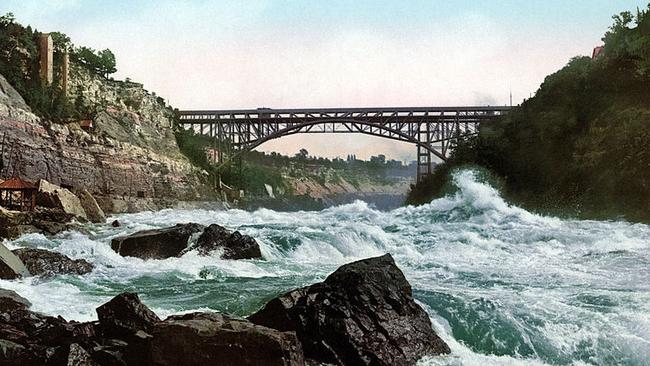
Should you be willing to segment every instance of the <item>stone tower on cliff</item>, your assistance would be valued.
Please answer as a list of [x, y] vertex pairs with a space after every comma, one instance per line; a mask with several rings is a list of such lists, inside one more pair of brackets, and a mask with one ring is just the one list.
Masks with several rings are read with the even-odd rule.
[[49, 33], [44, 33], [39, 35], [39, 74], [41, 82], [47, 85], [51, 85], [53, 80], [54, 64], [54, 56], [53, 58], [54, 50], [53, 41]]

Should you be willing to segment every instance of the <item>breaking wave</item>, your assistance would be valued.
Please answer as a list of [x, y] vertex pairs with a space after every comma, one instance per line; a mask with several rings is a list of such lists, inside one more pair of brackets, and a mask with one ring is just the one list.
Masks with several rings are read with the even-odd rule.
[[[264, 209], [253, 211], [166, 210], [115, 216], [124, 226], [89, 225], [79, 232], [67, 232], [50, 239], [33, 233], [6, 244], [11, 247], [41, 247], [93, 262], [97, 268], [86, 276], [62, 276], [51, 279], [30, 278], [18, 281], [0, 281], [0, 287], [12, 289], [31, 300], [34, 310], [78, 320], [95, 319], [94, 309], [122, 290], [138, 291], [144, 301], [161, 316], [183, 311], [212, 309], [242, 315], [250, 314], [272, 297], [287, 290], [319, 281], [343, 263], [391, 252], [411, 283], [417, 300], [429, 311], [435, 328], [452, 349], [452, 355], [422, 360], [423, 365], [539, 365], [543, 364], [588, 365], [613, 364], [646, 365], [650, 360], [650, 229], [647, 225], [610, 221], [568, 220], [537, 215], [505, 202], [496, 189], [484, 182], [476, 171], [466, 170], [454, 174], [455, 192], [418, 207], [408, 206], [383, 213], [361, 201], [317, 211], [280, 212]], [[261, 245], [264, 261], [226, 261], [214, 256], [203, 257], [191, 252], [180, 258], [147, 261], [121, 257], [109, 248], [112, 237], [146, 229], [172, 225], [180, 222], [217, 223], [255, 237]]]

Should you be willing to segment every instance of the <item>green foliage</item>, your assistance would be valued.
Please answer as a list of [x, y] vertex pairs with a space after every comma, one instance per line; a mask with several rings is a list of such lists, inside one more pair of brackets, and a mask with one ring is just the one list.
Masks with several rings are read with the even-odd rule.
[[[0, 18], [0, 72], [25, 100], [36, 114], [56, 122], [75, 116], [76, 112], [74, 105], [70, 103], [60, 88], [58, 74], [55, 73], [55, 78], [52, 85], [47, 86], [40, 81], [39, 74], [38, 39], [40, 33], [17, 23], [10, 12]], [[61, 33], [57, 33], [53, 35], [56, 40], [55, 45], [62, 47], [69, 43], [69, 38]], [[60, 62], [60, 58], [55, 57], [55, 66]]]
[[505, 117], [493, 123], [482, 125], [478, 137], [459, 143], [450, 161], [428, 180], [412, 189], [409, 203], [423, 203], [440, 193], [443, 178], [451, 167], [472, 163], [488, 168], [504, 179], [507, 197], [529, 207], [550, 211], [561, 209], [589, 217], [608, 217], [625, 214], [628, 218], [650, 220], [650, 138], [648, 130], [650, 123], [650, 6], [649, 10], [639, 11], [635, 17], [630, 13], [623, 13], [614, 17], [614, 23], [603, 39], [605, 43], [605, 55], [593, 60], [587, 57], [575, 57], [562, 69], [546, 78], [534, 97], [515, 108]]
[[72, 43], [70, 38], [65, 34], [60, 32], [51, 32], [50, 35], [52, 39], [55, 50], [62, 52], [71, 52], [74, 47]]
[[427, 176], [417, 184], [412, 184], [407, 196], [405, 204], [414, 205], [427, 203], [437, 197], [442, 195], [444, 186], [445, 186], [450, 178], [451, 164], [444, 164], [435, 170], [433, 174]]
[[192, 164], [209, 172], [212, 168], [205, 151], [205, 147], [210, 146], [211, 139], [206, 136], [196, 134], [192, 131], [186, 130], [179, 130], [175, 132], [177, 144], [182, 153], [189, 159]]
[[73, 55], [74, 59], [83, 65], [90, 71], [108, 78], [109, 75], [116, 72], [116, 60], [114, 54], [108, 49], [97, 51], [91, 48], [82, 46], [74, 50]]
[[634, 65], [634, 70], [638, 75], [650, 80], [650, 17], [648, 13], [650, 12], [650, 4], [647, 10], [638, 10], [636, 16], [629, 12], [624, 12], [613, 17], [614, 23], [610, 28], [603, 38], [606, 53], [612, 61], [621, 64], [629, 65], [630, 64]]
[[64, 53], [69, 52], [72, 59], [80, 63], [96, 73], [106, 76], [116, 71], [115, 64], [115, 57], [109, 49], [97, 52], [87, 47], [75, 48], [68, 36], [59, 32], [50, 33], [54, 47], [54, 79], [51, 85], [47, 85], [40, 80], [39, 73], [39, 51], [38, 44], [39, 32], [28, 26], [24, 27], [15, 21], [13, 14], [9, 13], [0, 17], [0, 72], [18, 92], [37, 115], [55, 122], [63, 122], [71, 118], [86, 118], [90, 115], [78, 96], [73, 104], [60, 88], [61, 74], [61, 68]]

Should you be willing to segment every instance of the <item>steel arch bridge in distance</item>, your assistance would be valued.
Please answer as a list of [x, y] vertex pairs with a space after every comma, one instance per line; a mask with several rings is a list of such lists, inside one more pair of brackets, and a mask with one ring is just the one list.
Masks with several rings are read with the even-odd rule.
[[417, 181], [432, 173], [432, 155], [445, 161], [455, 140], [476, 134], [481, 123], [488, 122], [508, 112], [511, 107], [501, 106], [462, 106], [460, 107], [430, 107], [360, 108], [279, 109], [264, 108], [235, 110], [186, 110], [178, 111], [178, 124], [185, 129], [192, 130], [196, 133], [214, 138], [219, 162], [224, 162], [224, 154], [232, 156], [238, 152], [251, 150], [272, 139], [299, 133], [361, 133], [415, 144], [417, 148]]

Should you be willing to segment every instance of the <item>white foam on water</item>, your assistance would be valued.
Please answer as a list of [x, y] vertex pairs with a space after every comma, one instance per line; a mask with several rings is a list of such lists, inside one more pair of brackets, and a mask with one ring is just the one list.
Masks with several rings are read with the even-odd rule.
[[[33, 302], [34, 310], [80, 320], [95, 319], [94, 308], [124, 288], [138, 292], [162, 318], [178, 311], [173, 302], [194, 301], [202, 296], [217, 296], [235, 280], [247, 281], [241, 295], [268, 288], [266, 298], [292, 287], [302, 286], [323, 278], [343, 263], [391, 252], [413, 286], [416, 296], [426, 301], [436, 329], [452, 348], [452, 355], [422, 360], [423, 365], [487, 365], [604, 364], [621, 356], [624, 364], [641, 365], [650, 362], [650, 270], [650, 228], [646, 225], [612, 221], [568, 220], [534, 214], [506, 202], [495, 188], [481, 181], [478, 173], [467, 169], [454, 174], [456, 192], [425, 205], [403, 207], [387, 212], [378, 211], [361, 201], [317, 211], [280, 212], [264, 209], [253, 211], [168, 210], [119, 215], [109, 218], [119, 220], [123, 226], [115, 229], [109, 225], [88, 225], [89, 234], [68, 232], [50, 239], [34, 233], [4, 244], [11, 248], [26, 246], [53, 249], [76, 259], [83, 258], [95, 264], [95, 270], [88, 275], [0, 282], [1, 287], [13, 289]], [[110, 240], [115, 236], [192, 221], [206, 225], [215, 223], [257, 238], [265, 261], [229, 261], [190, 252], [179, 258], [146, 261], [118, 256], [110, 247]], [[485, 340], [502, 350], [515, 339], [521, 347], [534, 350], [523, 355], [511, 350], [508, 355], [497, 356], [485, 350], [476, 338], [454, 339], [450, 320], [441, 318], [444, 311], [460, 318], [454, 327], [466, 327], [465, 332], [478, 332], [477, 325], [488, 325]], [[455, 302], [439, 309], [437, 294], [452, 296]], [[246, 301], [229, 293], [221, 300], [234, 306]], [[205, 304], [193, 302], [182, 311], [206, 309]], [[500, 334], [499, 327], [514, 334]], [[167, 283], [174, 289], [165, 293]]]

